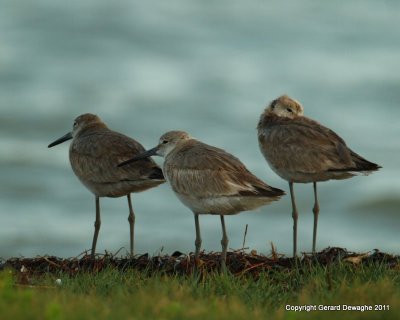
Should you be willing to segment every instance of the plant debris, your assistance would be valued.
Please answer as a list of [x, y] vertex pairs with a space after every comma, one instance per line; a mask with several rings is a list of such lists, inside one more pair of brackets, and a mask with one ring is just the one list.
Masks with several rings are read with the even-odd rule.
[[[91, 273], [97, 273], [110, 268], [115, 268], [121, 271], [134, 270], [144, 272], [150, 276], [154, 273], [168, 275], [189, 275], [196, 271], [204, 276], [208, 273], [220, 270], [220, 253], [212, 252], [208, 253], [202, 252], [197, 262], [192, 253], [186, 254], [177, 251], [170, 255], [149, 256], [149, 254], [137, 255], [133, 257], [117, 257], [118, 251], [115, 255], [108, 252], [96, 255], [94, 260], [87, 251], [74, 258], [61, 258], [53, 256], [43, 256], [32, 258], [11, 258], [7, 260], [0, 260], [0, 269], [11, 269], [17, 274], [18, 284], [29, 285], [32, 279], [49, 274], [56, 276], [66, 274], [72, 277], [84, 272]], [[329, 247], [315, 254], [304, 253], [297, 259], [289, 258], [277, 253], [273, 245], [270, 256], [260, 255], [254, 250], [247, 254], [244, 249], [228, 252], [226, 264], [228, 272], [236, 276], [250, 276], [257, 279], [262, 272], [269, 272], [275, 269], [288, 271], [305, 266], [320, 265], [324, 266], [341, 262], [356, 266], [363, 264], [381, 263], [391, 268], [400, 268], [400, 257], [384, 253], [376, 249], [370, 252], [361, 254], [350, 252], [343, 248]]]

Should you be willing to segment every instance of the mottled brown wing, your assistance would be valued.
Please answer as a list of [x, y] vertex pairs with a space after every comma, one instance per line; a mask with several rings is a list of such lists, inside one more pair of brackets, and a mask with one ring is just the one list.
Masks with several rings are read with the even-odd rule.
[[248, 171], [244, 165], [237, 158], [221, 149], [210, 146], [195, 140], [186, 144], [186, 145], [170, 154], [165, 160], [164, 167], [164, 172], [167, 176], [174, 191], [178, 193], [200, 198], [214, 196], [231, 196], [246, 193], [260, 194], [264, 191], [273, 189], [264, 183]]
[[152, 176], [156, 177], [158, 171], [159, 178], [162, 179], [162, 174], [160, 169], [152, 159], [144, 159], [122, 167], [117, 167], [117, 164], [145, 151], [142, 145], [136, 141], [119, 133], [106, 129], [102, 132], [98, 132], [94, 135], [89, 135], [81, 136], [76, 142], [71, 145], [70, 152], [70, 160], [77, 175], [88, 181], [96, 183], [114, 183], [120, 181], [134, 181], [147, 179]]
[[260, 135], [262, 149], [274, 167], [279, 169], [283, 169], [294, 172], [313, 173], [325, 171], [340, 170], [347, 168], [354, 167], [351, 155], [351, 151], [347, 147], [343, 139], [331, 130], [308, 118], [303, 117], [280, 123], [278, 125], [270, 126], [266, 135]]

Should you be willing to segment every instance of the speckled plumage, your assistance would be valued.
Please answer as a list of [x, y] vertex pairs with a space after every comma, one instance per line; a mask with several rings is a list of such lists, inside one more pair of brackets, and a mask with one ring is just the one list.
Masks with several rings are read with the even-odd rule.
[[[118, 197], [126, 195], [133, 192], [139, 192], [156, 186], [164, 182], [162, 172], [158, 165], [150, 158], [142, 160], [130, 165], [123, 167], [116, 167], [115, 164], [128, 159], [135, 154], [139, 154], [145, 151], [144, 147], [136, 141], [120, 133], [111, 130], [96, 117], [81, 130], [74, 137], [70, 146], [69, 156], [73, 171], [83, 184], [94, 194], [100, 197]], [[79, 123], [82, 121], [86, 121], [91, 115], [82, 115], [75, 120]]]
[[347, 147], [345, 141], [334, 132], [315, 121], [300, 114], [296, 115], [292, 118], [276, 115], [273, 111], [267, 108], [261, 116], [258, 126], [258, 138], [261, 151], [273, 170], [284, 179], [288, 181], [308, 183], [306, 182], [322, 181], [333, 179], [343, 179], [352, 177], [357, 172], [378, 170], [378, 166], [368, 161], [357, 154]]
[[172, 188], [181, 201], [193, 211], [199, 214], [216, 214], [221, 215], [234, 214], [247, 210], [251, 210], [276, 200], [283, 194], [281, 190], [269, 186], [252, 174], [237, 158], [221, 149], [203, 143], [194, 139], [187, 139], [177, 144], [175, 148], [165, 157], [164, 166], [164, 173]]

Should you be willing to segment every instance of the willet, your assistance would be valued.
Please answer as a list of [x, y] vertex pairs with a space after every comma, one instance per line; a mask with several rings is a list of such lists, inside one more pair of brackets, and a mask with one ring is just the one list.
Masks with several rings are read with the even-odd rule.
[[110, 130], [98, 116], [91, 114], [84, 114], [77, 117], [74, 122], [72, 131], [50, 144], [49, 148], [68, 140], [72, 139], [69, 150], [69, 158], [73, 171], [83, 184], [95, 195], [96, 211], [95, 230], [92, 245], [91, 253], [94, 258], [99, 229], [101, 224], [99, 197], [116, 197], [127, 196], [129, 208], [128, 220], [130, 225], [130, 251], [132, 257], [134, 253], [134, 232], [135, 216], [132, 206], [130, 193], [139, 192], [157, 186], [165, 181], [160, 167], [151, 159], [145, 159], [123, 168], [117, 168], [114, 164], [130, 158], [133, 154], [142, 154], [145, 150], [142, 145], [136, 141], [120, 133]]
[[165, 156], [163, 171], [174, 192], [182, 203], [191, 209], [194, 214], [196, 234], [195, 247], [195, 257], [198, 261], [202, 241], [200, 233], [199, 214], [211, 214], [220, 215], [223, 236], [221, 241], [222, 249], [222, 267], [225, 267], [228, 239], [226, 231], [224, 216], [238, 213], [242, 211], [251, 210], [279, 199], [285, 191], [271, 187], [252, 174], [237, 158], [221, 149], [203, 143], [191, 137], [188, 133], [181, 131], [171, 131], [161, 136], [158, 146], [140, 155], [135, 156], [130, 160], [120, 163], [119, 167], [154, 155]]
[[293, 232], [293, 255], [296, 256], [297, 250], [297, 226], [298, 212], [296, 206], [293, 187], [293, 183], [308, 183], [313, 182], [315, 203], [313, 209], [314, 216], [313, 239], [312, 250], [315, 254], [319, 206], [317, 196], [317, 182], [333, 179], [346, 179], [358, 174], [367, 174], [380, 168], [377, 164], [368, 161], [347, 147], [345, 141], [334, 132], [313, 120], [303, 116], [303, 109], [302, 104], [284, 95], [272, 101], [262, 114], [258, 124], [258, 137], [260, 149], [271, 168], [280, 176], [289, 182], [292, 206], [292, 216], [294, 221]]

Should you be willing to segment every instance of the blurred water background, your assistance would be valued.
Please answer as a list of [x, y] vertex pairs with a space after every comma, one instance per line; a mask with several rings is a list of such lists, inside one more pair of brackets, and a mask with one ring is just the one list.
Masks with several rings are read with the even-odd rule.
[[[43, 0], [0, 0], [0, 257], [44, 255], [75, 256], [90, 248], [95, 214], [94, 197], [75, 177], [69, 165], [68, 154], [69, 142], [52, 149], [46, 148], [49, 143], [69, 131], [76, 116], [88, 112], [98, 114], [111, 128], [135, 138], [147, 148], [153, 147], [162, 133], [172, 129], [185, 130], [204, 142], [221, 147], [239, 157], [251, 171], [271, 185], [288, 191], [287, 183], [272, 172], [259, 152], [255, 128], [260, 114], [267, 103], [285, 92], [302, 102], [306, 115], [333, 129], [346, 140], [349, 146], [368, 159], [383, 166], [382, 170], [369, 176], [319, 184], [320, 213], [318, 248], [341, 246], [355, 251], [380, 250], [399, 254], [400, 164], [400, 2], [396, 1], [263, 1], [183, 1], [77, 0], [65, 1]], [[138, 254], [194, 250], [194, 222], [192, 213], [181, 204], [166, 184], [133, 197], [136, 220], [136, 244]], [[290, 197], [286, 196], [281, 201], [254, 211], [226, 218], [231, 248], [241, 249], [245, 225], [249, 225], [246, 246], [268, 254], [271, 240], [281, 253], [290, 254], [292, 246], [292, 226]], [[101, 199], [102, 222], [97, 252], [113, 251], [129, 246], [128, 211], [126, 198]], [[299, 184], [295, 186], [299, 209], [299, 251], [311, 251], [313, 193], [311, 184]], [[200, 220], [205, 250], [220, 250], [221, 229], [218, 216], [202, 216]]]

